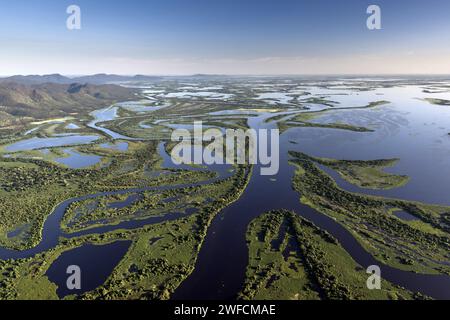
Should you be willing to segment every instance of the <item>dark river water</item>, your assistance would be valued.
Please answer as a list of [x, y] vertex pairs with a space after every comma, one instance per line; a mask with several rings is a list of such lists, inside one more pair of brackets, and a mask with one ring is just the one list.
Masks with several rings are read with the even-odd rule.
[[[366, 251], [345, 228], [332, 219], [300, 203], [300, 195], [292, 189], [292, 180], [295, 169], [289, 162], [288, 150], [301, 151], [316, 156], [335, 158], [360, 159], [401, 158], [401, 164], [387, 171], [411, 176], [411, 182], [404, 187], [385, 191], [374, 191], [358, 188], [339, 178], [336, 173], [329, 172], [345, 190], [434, 203], [449, 204], [450, 200], [446, 195], [450, 188], [449, 175], [445, 176], [450, 167], [443, 159], [450, 153], [434, 148], [447, 143], [442, 136], [434, 137], [427, 126], [422, 126], [424, 135], [429, 139], [438, 139], [425, 148], [416, 143], [418, 150], [410, 146], [415, 142], [401, 143], [410, 140], [410, 133], [398, 129], [402, 124], [438, 120], [429, 116], [430, 112], [412, 117], [400, 107], [400, 111], [387, 110], [399, 118], [394, 121], [387, 121], [390, 125], [382, 129], [380, 134], [373, 135], [332, 130], [300, 129], [289, 130], [280, 137], [280, 170], [276, 177], [260, 175], [260, 166], [256, 165], [248, 186], [240, 199], [223, 210], [213, 220], [199, 254], [194, 273], [186, 279], [175, 292], [172, 299], [233, 299], [242, 288], [248, 259], [248, 251], [245, 237], [249, 223], [264, 212], [281, 208], [291, 210], [313, 222], [336, 237], [353, 259], [364, 268], [374, 264], [381, 267], [382, 277], [394, 284], [441, 299], [450, 299], [450, 277], [443, 275], [426, 275], [403, 271], [381, 264]], [[123, 222], [117, 225], [106, 225], [66, 235], [60, 227], [65, 210], [72, 202], [119, 194], [136, 194], [152, 190], [161, 191], [189, 186], [179, 185], [154, 188], [141, 188], [94, 194], [67, 200], [56, 207], [44, 224], [42, 240], [37, 247], [23, 251], [17, 251], [0, 248], [0, 259], [13, 259], [30, 257], [57, 246], [60, 237], [72, 238], [90, 234], [98, 234], [120, 229], [135, 229], [147, 225], [180, 218], [184, 213], [173, 212], [163, 216]], [[92, 273], [86, 280], [85, 287], [90, 290], [102, 284], [124, 254], [128, 245], [124, 241], [105, 246], [86, 245], [66, 252], [52, 265], [47, 273], [50, 279], [59, 285], [58, 295], [63, 296], [68, 294], [63, 287], [67, 278], [65, 272], [68, 264], [87, 264], [97, 256], [107, 256], [99, 266], [85, 269]], [[197, 184], [207, 184], [230, 176], [229, 166], [209, 166], [209, 169], [219, 173], [219, 177]], [[263, 121], [273, 114], [248, 119], [251, 128], [273, 128], [274, 124], [268, 124]], [[163, 167], [193, 170], [186, 166], [175, 166], [160, 143], [159, 152], [164, 159]], [[383, 115], [366, 115], [365, 125], [372, 123]], [[136, 196], [130, 196], [120, 207], [136, 201]], [[390, 134], [388, 140], [379, 138], [386, 132]], [[428, 190], [434, 180], [435, 189]], [[115, 109], [107, 109], [111, 114], [115, 114]], [[433, 151], [432, 155], [427, 154], [428, 147]], [[413, 160], [408, 157], [420, 153]], [[436, 122], [432, 127], [444, 125]], [[103, 114], [96, 114], [98, 121]], [[417, 140], [423, 140], [425, 136], [419, 136]], [[423, 166], [423, 172], [416, 169]]]
[[[107, 245], [97, 246], [90, 244], [86, 244], [78, 248], [65, 252], [55, 260], [46, 273], [48, 279], [58, 285], [57, 293], [60, 298], [70, 295], [77, 295], [94, 290], [105, 282], [113, 270], [121, 260], [128, 250], [132, 241], [118, 241]], [[81, 283], [80, 288], [71, 290], [67, 285], [67, 278], [74, 273], [67, 273], [69, 266], [76, 266], [80, 268], [80, 277]]]
[[[242, 287], [248, 260], [248, 250], [246, 244], [246, 233], [249, 223], [263, 213], [271, 210], [283, 208], [294, 211], [298, 214], [312, 221], [319, 227], [329, 232], [336, 237], [352, 258], [364, 268], [374, 265], [380, 266], [382, 271], [382, 278], [414, 291], [419, 291], [439, 299], [450, 299], [450, 277], [443, 275], [423, 275], [399, 270], [382, 264], [371, 256], [355, 239], [350, 232], [332, 219], [300, 203], [300, 195], [292, 189], [292, 180], [295, 169], [289, 162], [288, 150], [301, 151], [301, 146], [289, 143], [297, 137], [293, 135], [283, 135], [280, 142], [280, 170], [274, 181], [272, 177], [259, 175], [259, 166], [256, 166], [251, 180], [245, 192], [239, 200], [222, 211], [213, 221], [200, 252], [194, 272], [176, 291], [172, 298], [180, 300], [199, 299], [213, 300], [222, 299], [234, 299]], [[270, 125], [262, 124], [263, 117], [249, 121], [251, 128], [271, 127]]]

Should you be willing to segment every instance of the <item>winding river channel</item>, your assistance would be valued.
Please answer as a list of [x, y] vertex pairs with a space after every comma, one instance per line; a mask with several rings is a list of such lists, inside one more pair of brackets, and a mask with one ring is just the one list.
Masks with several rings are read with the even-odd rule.
[[[106, 225], [68, 234], [61, 229], [61, 222], [68, 207], [71, 203], [92, 199], [116, 195], [133, 194], [151, 191], [155, 191], [160, 192], [168, 190], [204, 185], [213, 183], [219, 180], [228, 178], [232, 173], [229, 166], [213, 165], [208, 169], [218, 173], [217, 177], [208, 180], [193, 184], [182, 184], [170, 186], [154, 187], [148, 187], [97, 193], [69, 199], [59, 204], [48, 217], [44, 224], [41, 242], [33, 248], [22, 251], [18, 251], [4, 248], [0, 248], [0, 259], [6, 260], [32, 257], [35, 255], [53, 248], [58, 245], [60, 237], [69, 238], [73, 238], [93, 234], [100, 234], [122, 229], [137, 229], [147, 225], [159, 223], [178, 219], [185, 214], [176, 212], [167, 214], [163, 216], [155, 216], [144, 219], [124, 221], [116, 225]], [[165, 151], [165, 143], [160, 143], [158, 150], [163, 159], [163, 167], [169, 169], [178, 169], [193, 170], [190, 166], [176, 166], [172, 163], [171, 158]], [[131, 204], [132, 198], [126, 200]]]
[[[248, 260], [248, 251], [245, 238], [248, 225], [254, 219], [265, 212], [276, 209], [288, 209], [311, 221], [334, 236], [358, 264], [365, 268], [371, 265], [380, 265], [384, 279], [413, 291], [419, 291], [437, 299], [450, 299], [450, 277], [445, 275], [426, 275], [403, 271], [384, 265], [371, 256], [345, 228], [334, 220], [299, 202], [300, 195], [292, 189], [292, 180], [296, 168], [289, 163], [288, 151], [303, 151], [299, 135], [290, 130], [281, 136], [280, 147], [280, 170], [277, 176], [260, 176], [260, 165], [255, 165], [253, 174], [247, 188], [239, 199], [220, 212], [213, 220], [199, 254], [194, 271], [181, 285], [173, 295], [173, 299], [180, 300], [211, 299], [234, 299], [242, 287]], [[28, 250], [18, 251], [0, 248], [0, 258], [5, 260], [30, 257], [53, 248], [59, 243], [60, 237], [73, 238], [90, 234], [99, 234], [121, 229], [134, 229], [149, 225], [180, 218], [184, 214], [175, 212], [162, 216], [126, 221], [116, 225], [106, 225], [66, 235], [61, 228], [61, 221], [68, 206], [74, 202], [107, 196], [125, 194], [137, 194], [147, 191], [161, 191], [192, 186], [192, 185], [182, 185], [142, 188], [98, 193], [69, 199], [58, 205], [45, 221], [42, 233], [42, 241], [35, 247]], [[275, 128], [275, 122], [266, 123], [267, 119], [283, 113], [271, 113], [248, 118], [248, 124], [252, 129]], [[226, 178], [232, 174], [227, 166], [214, 165], [207, 168], [218, 173], [217, 177], [194, 185], [204, 185]], [[193, 170], [189, 166], [175, 166], [165, 151], [164, 143], [159, 144], [159, 153], [164, 160], [163, 167], [167, 168]], [[112, 132], [106, 132], [118, 140], [127, 138]], [[96, 128], [96, 121], [91, 125]], [[114, 109], [107, 112], [115, 113]]]
[[[311, 221], [334, 236], [358, 264], [365, 268], [371, 265], [378, 265], [381, 269], [383, 278], [393, 283], [414, 291], [419, 291], [438, 299], [450, 299], [450, 277], [445, 275], [427, 275], [404, 271], [382, 264], [364, 249], [348, 230], [334, 220], [305, 205], [301, 204], [299, 200], [300, 196], [292, 187], [292, 181], [295, 171], [294, 165], [289, 164], [288, 151], [301, 151], [301, 147], [290, 142], [297, 136], [285, 134], [281, 136], [280, 147], [280, 171], [276, 177], [264, 176], [259, 175], [259, 166], [255, 167], [250, 183], [240, 199], [223, 210], [213, 221], [199, 255], [195, 271], [178, 289], [172, 298], [181, 300], [198, 299], [233, 299], [242, 287], [248, 260], [248, 251], [246, 243], [246, 233], [249, 223], [263, 213], [268, 211], [282, 208], [294, 211], [301, 216]], [[275, 125], [265, 123], [266, 119], [274, 114], [249, 119], [249, 127], [254, 128], [269, 128]]]

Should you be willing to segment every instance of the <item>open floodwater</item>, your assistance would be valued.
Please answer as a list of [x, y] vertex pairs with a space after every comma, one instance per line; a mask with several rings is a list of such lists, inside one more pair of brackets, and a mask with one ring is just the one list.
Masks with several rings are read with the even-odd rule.
[[[381, 266], [383, 278], [393, 283], [414, 291], [418, 291], [436, 298], [450, 299], [450, 277], [443, 275], [426, 275], [403, 271], [381, 264], [368, 253], [345, 228], [332, 219], [300, 203], [300, 195], [292, 189], [292, 179], [296, 168], [289, 164], [289, 151], [300, 151], [313, 156], [349, 160], [365, 160], [399, 158], [398, 164], [385, 171], [410, 176], [411, 180], [406, 185], [396, 189], [376, 191], [359, 188], [343, 180], [331, 170], [327, 171], [343, 189], [356, 192], [450, 206], [450, 160], [450, 107], [434, 105], [419, 99], [430, 96], [423, 93], [419, 86], [382, 89], [350, 95], [334, 95], [331, 100], [340, 102], [340, 107], [360, 107], [377, 100], [388, 100], [390, 104], [372, 109], [339, 110], [327, 112], [313, 121], [320, 122], [342, 122], [370, 128], [376, 131], [364, 133], [331, 129], [309, 128], [291, 128], [280, 137], [280, 172], [275, 176], [260, 176], [260, 165], [256, 165], [248, 186], [240, 198], [217, 215], [211, 224], [199, 255], [194, 272], [181, 285], [173, 295], [173, 299], [234, 299], [242, 286], [248, 259], [248, 253], [245, 236], [249, 223], [264, 212], [276, 209], [289, 209], [310, 220], [336, 237], [357, 263], [364, 268], [375, 264]], [[66, 209], [72, 202], [119, 194], [136, 194], [150, 190], [166, 190], [173, 187], [145, 188], [107, 192], [66, 200], [51, 213], [45, 223], [41, 243], [34, 248], [21, 252], [0, 248], [0, 259], [12, 259], [29, 257], [55, 247], [61, 237], [72, 238], [88, 234], [99, 234], [118, 229], [130, 229], [179, 218], [183, 214], [175, 212], [162, 216], [123, 222], [114, 226], [106, 225], [66, 235], [59, 226]], [[61, 297], [67, 294], [61, 287], [65, 285], [66, 277], [61, 275], [70, 261], [84, 261], [101, 252], [115, 252], [99, 266], [97, 279], [86, 280], [88, 289], [98, 287], [104, 281], [126, 251], [126, 242], [120, 242], [107, 247], [86, 245], [66, 252], [48, 270], [49, 278], [60, 286], [58, 293]], [[97, 123], [117, 117], [117, 109], [108, 108], [92, 114], [97, 118], [89, 125], [108, 134], [114, 139], [126, 140], [126, 137], [97, 125]], [[266, 119], [277, 115], [277, 112], [248, 118], [249, 126], [254, 129], [275, 128], [275, 123], [265, 123]], [[193, 169], [187, 166], [180, 167], [173, 164], [161, 143], [158, 149], [166, 168]], [[230, 174], [225, 166], [210, 166], [209, 170], [219, 171], [219, 177], [202, 183], [211, 183]], [[316, 87], [313, 91], [315, 95], [324, 95], [326, 90]], [[28, 141], [11, 147], [14, 152], [24, 145], [29, 146]], [[436, 97], [450, 99], [450, 94], [440, 94]], [[267, 95], [262, 98], [273, 98], [277, 95]], [[115, 245], [125, 249], [115, 250]], [[130, 203], [136, 198], [130, 197]]]

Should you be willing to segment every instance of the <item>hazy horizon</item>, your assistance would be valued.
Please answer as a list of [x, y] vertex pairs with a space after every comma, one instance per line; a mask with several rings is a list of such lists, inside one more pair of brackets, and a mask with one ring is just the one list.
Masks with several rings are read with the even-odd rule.
[[409, 74], [405, 73], [401, 74], [400, 73], [372, 74], [368, 73], [354, 74], [327, 74], [325, 73], [321, 74], [317, 73], [303, 74], [279, 74], [275, 73], [271, 74], [234, 74], [220, 73], [222, 74], [214, 73], [201, 73], [201, 72], [185, 74], [142, 74], [134, 73], [136, 74], [117, 73], [101, 72], [97, 73], [75, 74], [67, 74], [55, 72], [56, 73], [16, 74], [0, 74], [0, 78], [5, 78], [17, 76], [27, 77], [30, 76], [43, 76], [58, 75], [69, 78], [86, 77], [90, 76], [105, 75], [132, 77], [136, 76], [155, 77], [187, 77], [204, 76], [243, 77], [345, 77], [399, 77], [428, 77], [426, 76], [435, 77], [443, 77], [450, 76], [450, 73], [413, 73]]
[[[0, 38], [2, 42], [0, 72], [2, 76], [21, 74], [95, 74], [107, 72], [113, 74], [184, 75], [203, 74], [250, 75], [432, 75], [450, 74], [450, 22], [446, 14], [450, 9], [450, 2], [443, 0], [431, 0], [427, 2], [412, 0], [407, 3], [388, 1], [350, 0], [342, 2], [323, 0], [285, 0], [276, 2], [264, 0], [228, 1], [224, 2], [200, 0], [194, 1], [169, 0], [163, 1], [148, 1], [130, 0], [126, 2], [90, 1], [86, 0], [68, 1], [47, 0], [31, 4], [25, 0], [10, 1], [0, 0], [2, 7]], [[81, 10], [81, 30], [68, 30], [66, 25], [68, 5], [77, 4]], [[366, 24], [368, 6], [374, 4], [381, 7], [381, 30], [369, 30]]]

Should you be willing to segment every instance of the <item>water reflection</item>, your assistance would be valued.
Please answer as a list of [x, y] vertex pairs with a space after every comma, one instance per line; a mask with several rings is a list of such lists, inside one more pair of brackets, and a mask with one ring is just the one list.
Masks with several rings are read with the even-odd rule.
[[75, 145], [88, 144], [93, 142], [99, 139], [99, 136], [87, 135], [73, 135], [69, 136], [65, 136], [48, 138], [39, 138], [35, 137], [30, 139], [20, 141], [7, 146], [5, 148], [6, 151], [10, 152], [27, 151], [36, 149], [56, 147]]

